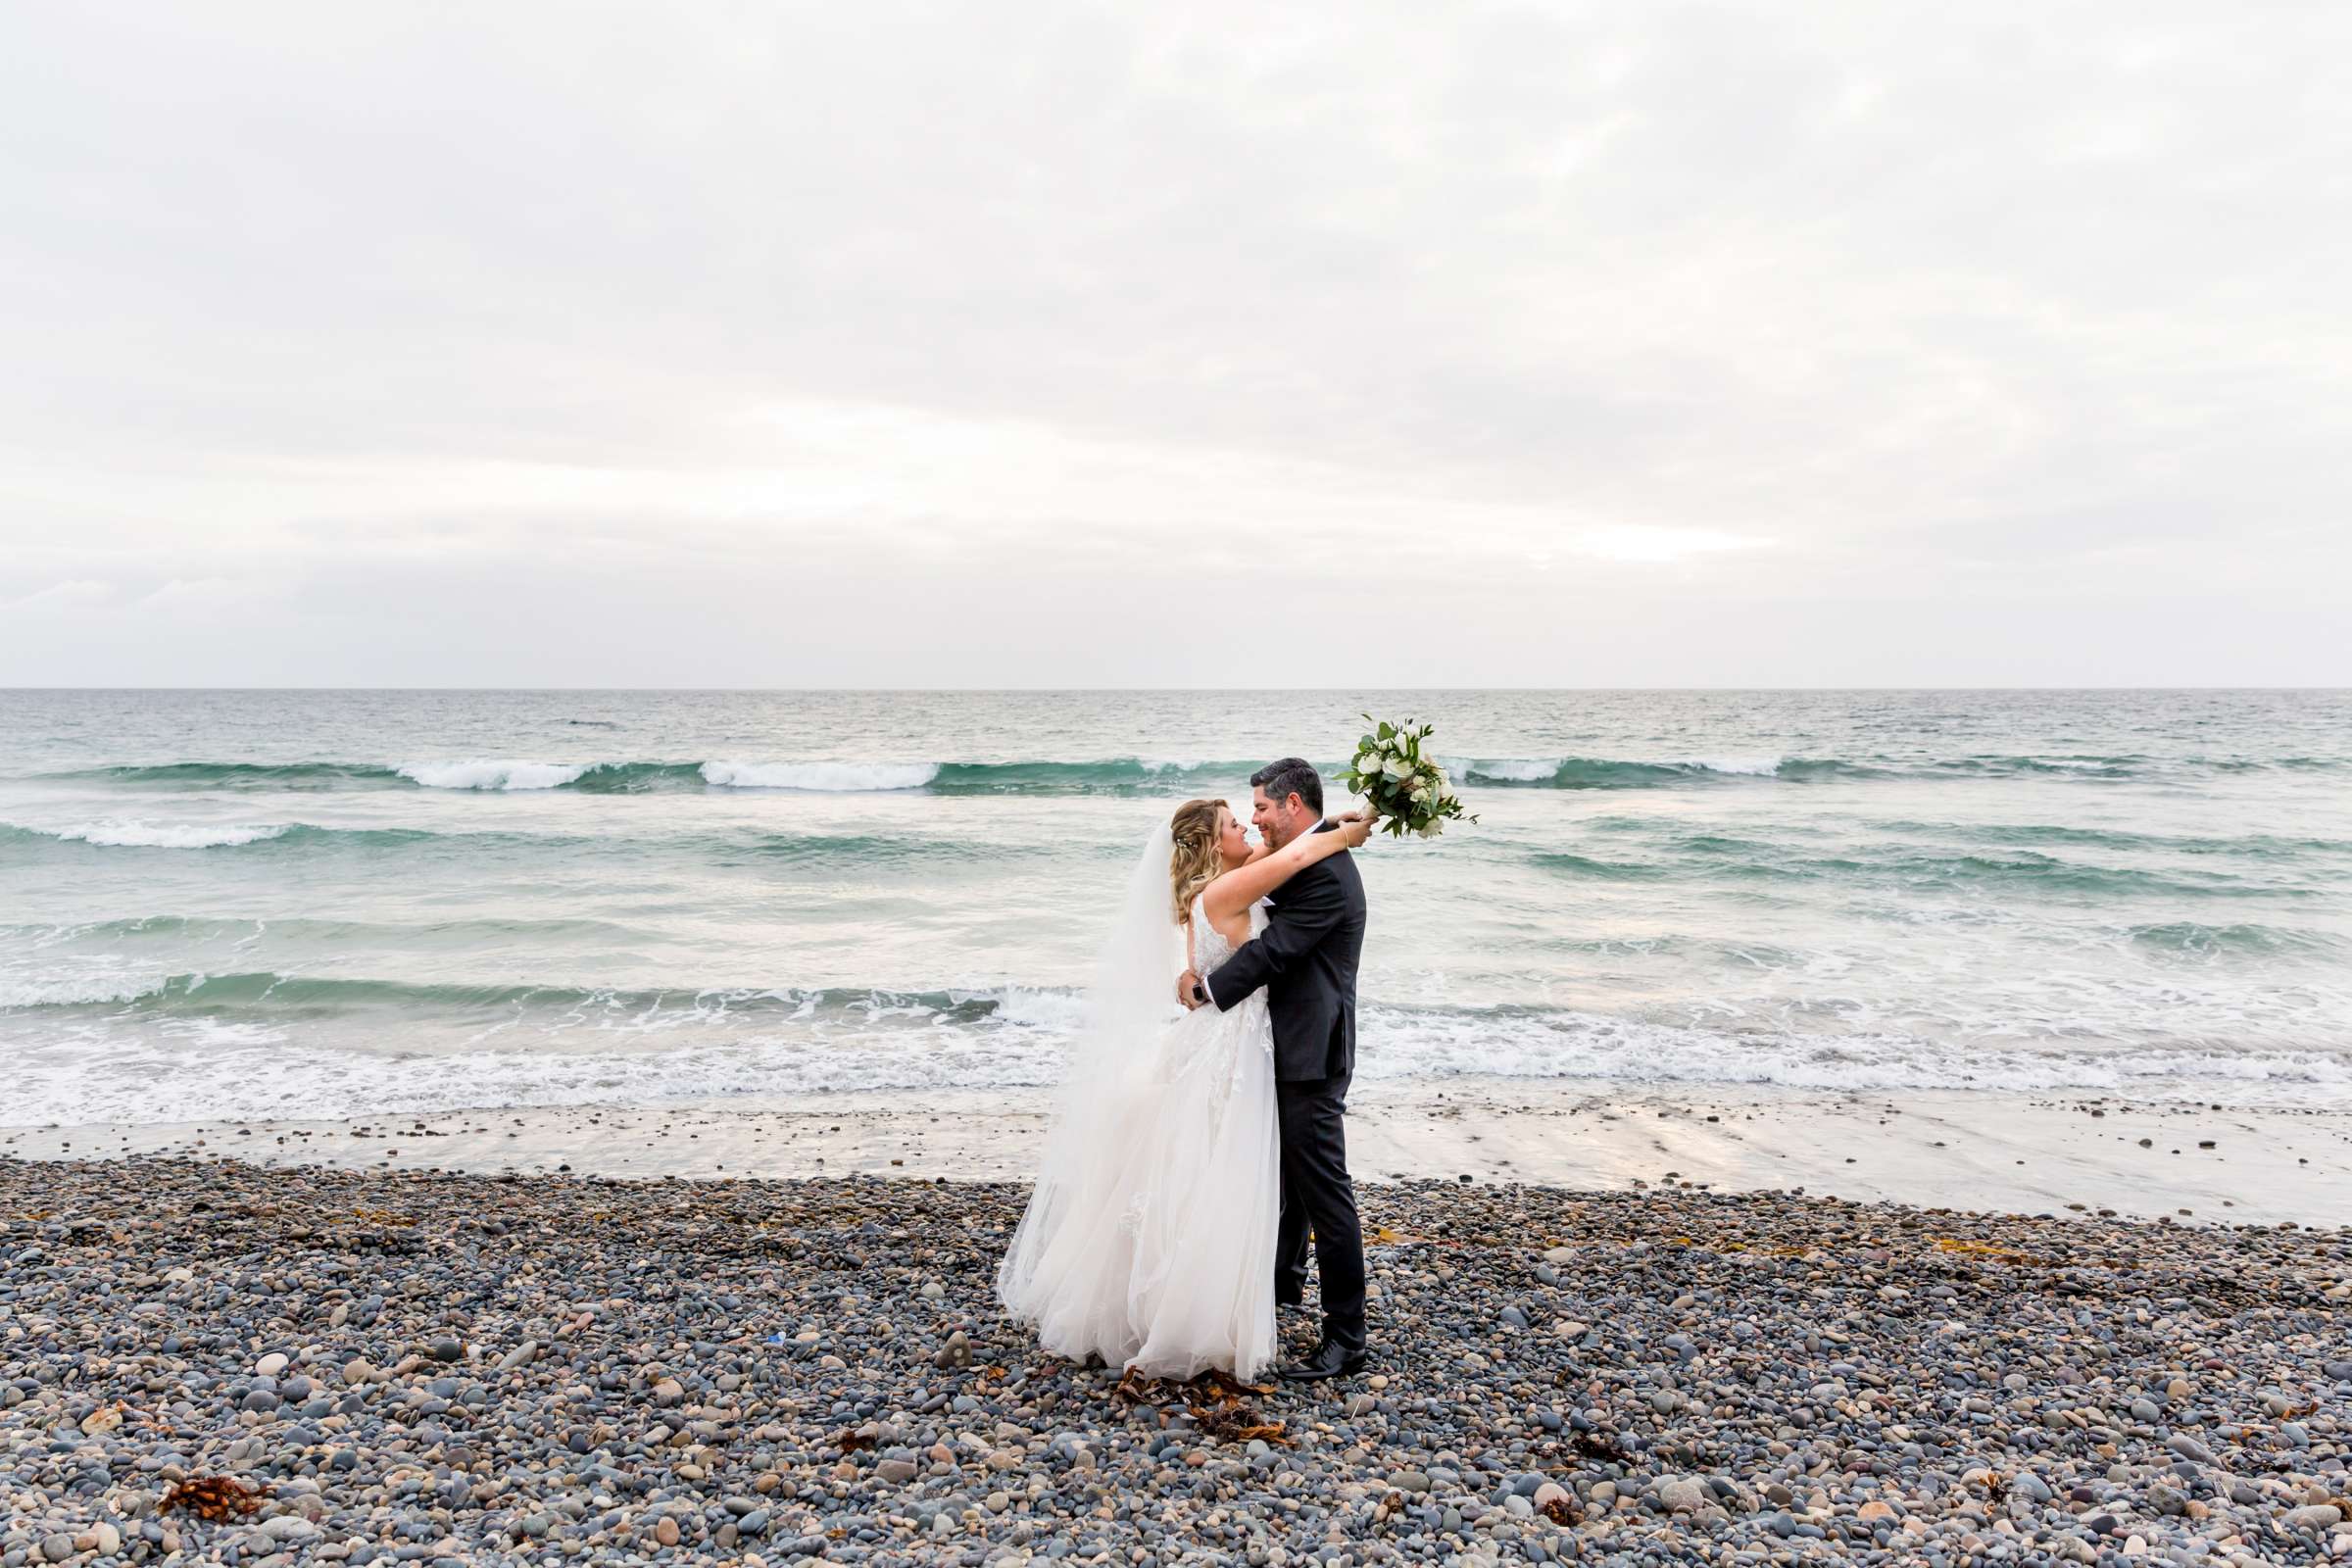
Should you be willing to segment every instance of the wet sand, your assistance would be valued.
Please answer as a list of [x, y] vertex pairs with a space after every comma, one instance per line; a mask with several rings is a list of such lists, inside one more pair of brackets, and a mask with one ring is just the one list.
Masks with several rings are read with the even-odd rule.
[[[1741, 1088], [1717, 1092], [1595, 1093], [1590, 1084], [1463, 1079], [1445, 1085], [1359, 1085], [1349, 1104], [1350, 1164], [1361, 1183], [1432, 1177], [1590, 1190], [1779, 1191], [1990, 1212], [2117, 1214], [2185, 1222], [2352, 1224], [2352, 1111], [2168, 1105], [2105, 1097], [1943, 1092], [1825, 1096], [1821, 1092]], [[847, 1176], [1023, 1181], [1032, 1169], [1054, 1106], [1050, 1093], [1025, 1091], [940, 1095], [847, 1095], [784, 1102], [748, 1099], [648, 1109], [616, 1106], [476, 1110], [372, 1120], [67, 1126], [0, 1129], [0, 1152], [33, 1159], [165, 1153], [342, 1167], [690, 1178]]]

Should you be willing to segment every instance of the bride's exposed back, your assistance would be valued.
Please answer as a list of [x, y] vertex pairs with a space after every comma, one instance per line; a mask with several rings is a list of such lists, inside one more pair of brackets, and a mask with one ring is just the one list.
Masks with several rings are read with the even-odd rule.
[[1303, 834], [1279, 851], [1253, 850], [1240, 821], [1221, 801], [1188, 801], [1146, 846], [1097, 968], [1031, 1200], [999, 1271], [999, 1296], [1013, 1317], [1034, 1327], [1045, 1349], [1181, 1380], [1214, 1367], [1251, 1378], [1270, 1366], [1276, 1350], [1273, 1279], [1281, 1193], [1271, 1029], [1262, 990], [1226, 1011], [1174, 1007], [1170, 986], [1186, 966], [1207, 976], [1265, 926], [1262, 899], [1305, 866], [1363, 843], [1367, 825], [1349, 820], [1331, 832]]

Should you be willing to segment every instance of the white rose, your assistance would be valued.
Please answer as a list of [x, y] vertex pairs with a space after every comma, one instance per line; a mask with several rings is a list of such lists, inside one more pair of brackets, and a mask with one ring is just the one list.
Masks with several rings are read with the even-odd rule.
[[1411, 764], [1400, 757], [1391, 757], [1385, 764], [1386, 770], [1390, 775], [1400, 779], [1411, 776], [1413, 769]]
[[1427, 802], [1430, 795], [1430, 790], [1427, 784], [1417, 784], [1408, 793], [1408, 798], [1415, 803]]
[[1420, 836], [1427, 838], [1435, 838], [1442, 834], [1444, 826], [1444, 818], [1433, 818], [1418, 829]]

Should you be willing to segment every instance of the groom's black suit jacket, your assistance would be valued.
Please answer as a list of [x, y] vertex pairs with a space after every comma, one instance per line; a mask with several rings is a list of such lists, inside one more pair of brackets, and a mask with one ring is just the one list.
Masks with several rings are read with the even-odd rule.
[[[1366, 919], [1366, 902], [1359, 873], [1348, 853], [1337, 854], [1301, 871], [1270, 895], [1273, 906], [1266, 932], [1245, 944], [1204, 982], [1219, 1010], [1227, 1010], [1262, 985], [1267, 989], [1274, 1040], [1275, 1077], [1284, 1082], [1344, 1077], [1353, 1073], [1355, 1047], [1355, 986]], [[1326, 822], [1316, 831], [1333, 831], [1336, 825]]]

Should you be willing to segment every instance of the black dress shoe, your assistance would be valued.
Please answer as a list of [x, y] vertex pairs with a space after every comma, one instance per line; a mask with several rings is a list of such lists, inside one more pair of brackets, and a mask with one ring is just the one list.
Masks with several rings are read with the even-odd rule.
[[1288, 1381], [1306, 1382], [1323, 1381], [1353, 1375], [1362, 1371], [1366, 1363], [1366, 1352], [1360, 1348], [1349, 1350], [1326, 1339], [1302, 1361], [1281, 1369], [1278, 1376]]

